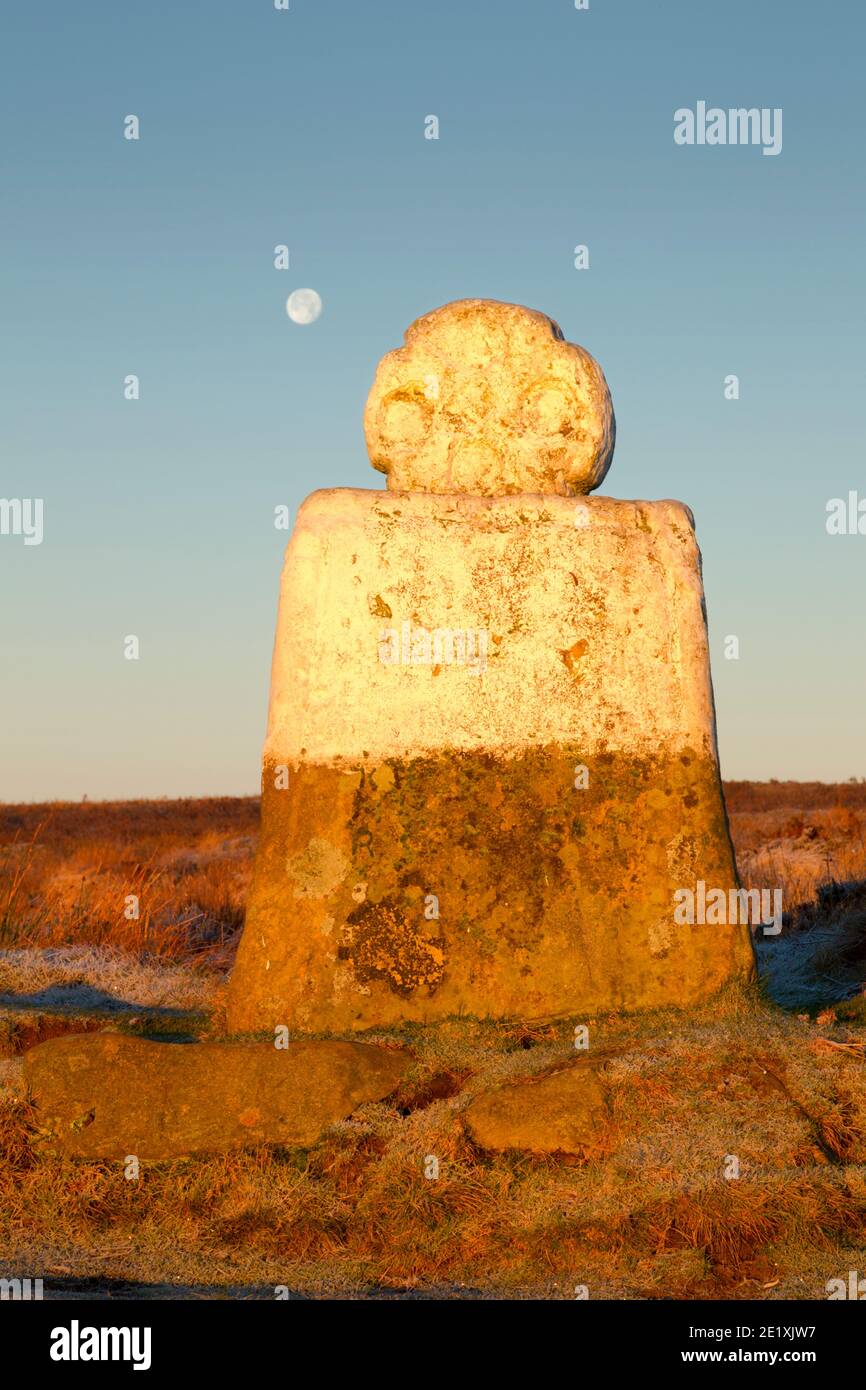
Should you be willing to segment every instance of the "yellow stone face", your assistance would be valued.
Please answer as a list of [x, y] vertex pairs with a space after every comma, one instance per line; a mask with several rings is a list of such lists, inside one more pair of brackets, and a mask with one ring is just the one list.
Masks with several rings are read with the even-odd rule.
[[609, 391], [600, 366], [584, 349], [565, 341], [557, 324], [541, 312], [490, 300], [465, 300], [449, 304], [417, 320], [406, 332], [404, 345], [380, 361], [365, 413], [366, 442], [373, 467], [387, 475], [389, 490], [490, 496], [513, 493], [573, 495], [589, 493], [602, 482], [612, 458], [616, 425]]

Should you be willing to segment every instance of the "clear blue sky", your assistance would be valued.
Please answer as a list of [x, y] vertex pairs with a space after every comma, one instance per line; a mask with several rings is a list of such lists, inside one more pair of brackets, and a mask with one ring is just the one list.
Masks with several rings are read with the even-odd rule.
[[[13, 3], [4, 8], [0, 87], [4, 360], [0, 422], [0, 496], [45, 498], [45, 543], [0, 536], [0, 800], [245, 792], [257, 790], [283, 534], [273, 528], [273, 510], [323, 486], [380, 486], [364, 451], [361, 413], [376, 362], [416, 316], [455, 297], [490, 296], [544, 309], [603, 363], [619, 420], [616, 457], [602, 491], [621, 497], [678, 497], [693, 506], [703, 554], [724, 775], [834, 779], [866, 774], [865, 536], [828, 537], [825, 502], [866, 486], [864, 458], [864, 192], [862, 62], [866, 29], [863, 6], [786, 0], [596, 0], [582, 13], [568, 0], [366, 0], [293, 0], [287, 14], [267, 0]], [[783, 108], [783, 152], [771, 159], [752, 147], [676, 147], [672, 113], [697, 104]], [[290, 289], [311, 285], [325, 303], [318, 323], [299, 328], [284, 313]], [[140, 636], [141, 661], [123, 660], [125, 634]], [[123, 378], [140, 375], [141, 400], [123, 400]], [[590, 246], [590, 270], [573, 269], [574, 244]], [[273, 269], [275, 244], [290, 245], [291, 269]], [[139, 142], [122, 139], [128, 113], [142, 122]], [[740, 376], [740, 400], [723, 399], [726, 374]], [[724, 660], [723, 639], [738, 634], [740, 661]], [[440, 140], [423, 139], [426, 115], [440, 117]]]

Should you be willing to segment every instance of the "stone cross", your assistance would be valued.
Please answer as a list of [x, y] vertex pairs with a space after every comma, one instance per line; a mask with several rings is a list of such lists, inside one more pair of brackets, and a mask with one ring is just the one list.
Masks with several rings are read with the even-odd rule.
[[691, 512], [684, 504], [587, 497], [606, 475], [614, 448], [614, 415], [602, 369], [545, 315], [514, 305], [467, 299], [423, 316], [379, 365], [364, 419], [372, 465], [388, 475], [388, 491], [332, 489], [315, 492], [300, 509], [284, 563], [264, 762], [261, 841], [244, 932], [227, 999], [230, 1031], [346, 1032], [460, 1015], [530, 1019], [693, 1003], [753, 969], [748, 927], [678, 923], [675, 895], [701, 882], [727, 892], [737, 882], [720, 785], [700, 562]]
[[450, 304], [421, 318], [408, 330], [404, 346], [388, 354], [379, 365], [365, 412], [365, 436], [372, 466], [388, 475], [389, 490], [494, 496], [520, 493], [587, 494], [602, 482], [613, 456], [615, 425], [609, 390], [599, 365], [584, 349], [565, 341], [559, 327], [545, 315], [514, 305], [471, 299]]

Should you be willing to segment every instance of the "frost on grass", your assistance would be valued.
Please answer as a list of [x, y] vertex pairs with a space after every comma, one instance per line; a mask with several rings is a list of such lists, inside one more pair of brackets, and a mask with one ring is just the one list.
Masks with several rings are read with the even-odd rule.
[[92, 946], [74, 946], [41, 950], [34, 948], [0, 950], [0, 1007], [37, 1006], [85, 1011], [93, 1009], [121, 1012], [129, 1008], [168, 1008], [191, 1011], [206, 1010], [213, 1006], [219, 982], [215, 975], [188, 966], [142, 961], [137, 955], [112, 948]]
[[849, 999], [863, 992], [866, 987], [866, 881], [820, 885], [814, 902], [801, 905], [785, 917], [783, 932], [777, 937], [765, 937], [758, 930], [755, 941], [758, 968], [763, 987], [774, 1002], [787, 1009], [814, 1009]]

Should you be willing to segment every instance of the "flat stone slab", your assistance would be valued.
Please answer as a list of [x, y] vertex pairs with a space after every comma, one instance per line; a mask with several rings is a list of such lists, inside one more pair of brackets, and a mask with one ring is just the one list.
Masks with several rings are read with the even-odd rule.
[[472, 1103], [464, 1114], [464, 1121], [471, 1137], [480, 1147], [490, 1150], [520, 1150], [541, 1154], [560, 1153], [578, 1155], [597, 1147], [607, 1123], [607, 1114], [602, 1091], [594, 1071], [583, 1063], [538, 1078], [507, 1085], [481, 1097]]
[[68, 1156], [123, 1160], [129, 1156], [157, 1160], [268, 1143], [299, 1147], [312, 1145], [329, 1125], [349, 1115], [358, 1105], [383, 1098], [395, 1089], [409, 1065], [409, 1055], [365, 1044], [335, 1041], [291, 1041], [286, 1049], [256, 1042], [171, 1044], [106, 1033], [57, 1037], [37, 1046], [24, 1055], [24, 1079], [36, 1105], [44, 1144]]

